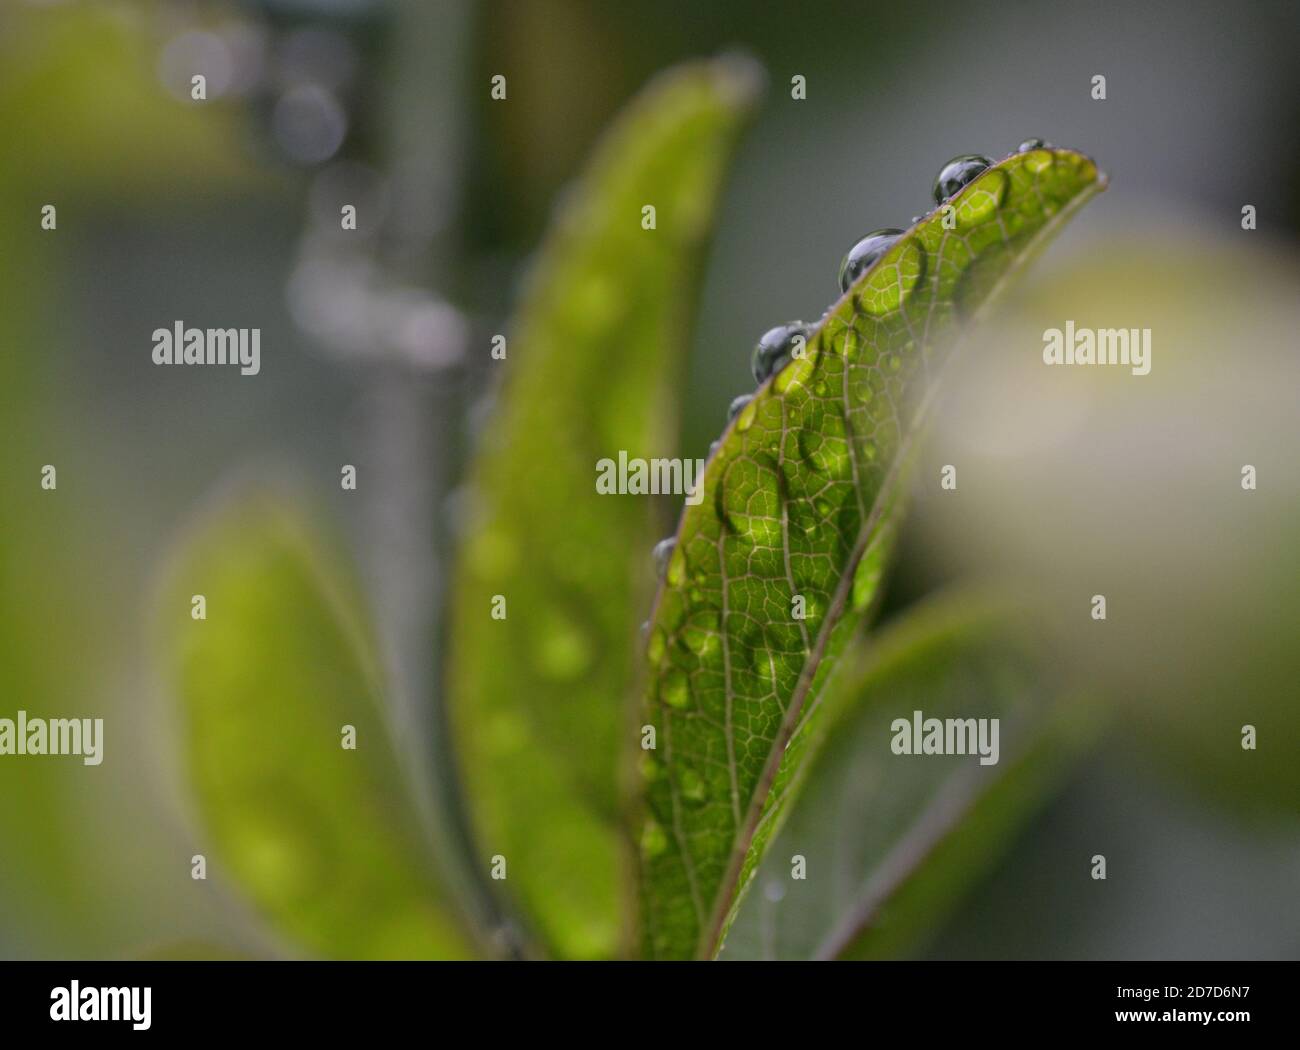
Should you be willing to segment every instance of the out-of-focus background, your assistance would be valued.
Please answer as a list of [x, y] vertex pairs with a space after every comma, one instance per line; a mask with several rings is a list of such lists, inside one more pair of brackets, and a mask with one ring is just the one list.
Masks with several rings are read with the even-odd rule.
[[[978, 887], [928, 952], [956, 957], [1294, 957], [1300, 949], [1300, 725], [1292, 634], [1300, 612], [1300, 468], [1297, 464], [1300, 238], [1300, 21], [1293, 3], [839, 3], [283, 0], [257, 2], [6, 2], [0, 12], [0, 438], [0, 711], [107, 719], [111, 762], [0, 759], [0, 956], [123, 956], [200, 938], [254, 953], [281, 951], [228, 888], [188, 877], [198, 835], [171, 740], [151, 608], [166, 556], [198, 508], [234, 476], [273, 472], [308, 493], [357, 557], [399, 688], [392, 715], [431, 791], [439, 619], [459, 481], [490, 391], [488, 354], [555, 203], [610, 117], [656, 71], [688, 57], [741, 47], [766, 65], [770, 88], [727, 187], [700, 301], [682, 432], [682, 455], [704, 455], [732, 395], [750, 388], [748, 353], [761, 330], [794, 317], [815, 318], [835, 296], [838, 259], [858, 234], [926, 211], [936, 169], [954, 153], [1005, 154], [1030, 135], [1085, 150], [1110, 174], [1111, 184], [1028, 276], [962, 359], [920, 472], [958, 461], [963, 484], [946, 505], [920, 491], [884, 616], [951, 579], [1002, 573], [1064, 596], [1109, 594], [1108, 642], [1082, 641], [1073, 650], [1122, 708], [1105, 744]], [[1041, 367], [1041, 331], [1069, 320], [1097, 327], [1151, 327], [1152, 375]], [[154, 367], [150, 332], [175, 323], [262, 328], [262, 373]], [[364, 500], [339, 492], [339, 463], [356, 463], [368, 481]], [[335, 201], [357, 201], [360, 235], [340, 232]], [[58, 464], [57, 503], [35, 483], [44, 463]], [[1108, 855], [1108, 882], [1085, 879], [1092, 854]], [[1258, 752], [1239, 748], [1242, 723], [1258, 726]], [[508, 103], [490, 101], [492, 75], [508, 77]], [[1258, 467], [1258, 491], [1240, 489], [1241, 465]], [[207, 101], [190, 98], [193, 73], [207, 76]], [[40, 229], [43, 205], [57, 206], [57, 230]], [[807, 99], [789, 98], [793, 75], [807, 77]], [[1243, 206], [1256, 208], [1258, 229], [1242, 230]], [[1091, 97], [1095, 74], [1106, 76], [1106, 100]]]

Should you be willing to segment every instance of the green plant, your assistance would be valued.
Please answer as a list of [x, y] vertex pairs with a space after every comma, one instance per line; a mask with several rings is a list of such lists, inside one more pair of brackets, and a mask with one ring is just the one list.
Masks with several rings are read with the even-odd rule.
[[[727, 58], [677, 69], [646, 91], [610, 134], [555, 222], [512, 330], [502, 395], [469, 474], [470, 498], [451, 606], [446, 698], [469, 825], [468, 871], [503, 890], [486, 909], [454, 882], [451, 835], [436, 857], [381, 714], [385, 688], [358, 595], [292, 499], [260, 489], [226, 501], [183, 547], [164, 604], [190, 767], [214, 856], [277, 928], [311, 952], [338, 957], [454, 957], [505, 952], [566, 957], [715, 957], [734, 928], [727, 954], [847, 955], [907, 950], [1041, 795], [1054, 770], [1088, 735], [1083, 708], [1069, 704], [1011, 605], [975, 591], [926, 602], [866, 648], [860, 645], [902, 517], [907, 469], [957, 328], [971, 321], [1068, 216], [1105, 184], [1091, 160], [1071, 150], [1029, 147], [985, 168], [976, 164], [943, 204], [849, 273], [847, 290], [737, 412], [707, 463], [700, 502], [685, 507], [657, 594], [647, 554], [657, 533], [650, 500], [595, 492], [592, 469], [604, 456], [669, 455], [691, 305], [722, 174], [760, 79], [746, 60]], [[884, 787], [878, 719], [914, 707], [936, 713], [1000, 712], [1012, 730], [1007, 762], [975, 775], [947, 759], [915, 765]], [[859, 891], [801, 899], [788, 891], [778, 928], [771, 924], [789, 848], [806, 863], [834, 863]], [[833, 821], [826, 798], [853, 783], [864, 808], [851, 828]], [[176, 611], [202, 592], [209, 619], [176, 625]], [[744, 893], [757, 872], [766, 892]], [[348, 726], [358, 747], [340, 746]]]

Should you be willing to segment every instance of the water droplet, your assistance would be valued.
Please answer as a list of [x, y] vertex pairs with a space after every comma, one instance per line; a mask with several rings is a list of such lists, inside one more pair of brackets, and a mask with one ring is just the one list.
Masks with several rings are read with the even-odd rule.
[[845, 291], [874, 263], [890, 249], [904, 231], [892, 228], [884, 228], [864, 235], [850, 249], [843, 259], [839, 274], [840, 291]]
[[653, 549], [652, 556], [657, 576], [662, 577], [666, 574], [669, 562], [676, 545], [676, 537], [669, 537], [657, 543]]
[[774, 459], [760, 455], [754, 459], [733, 461], [724, 477], [720, 488], [718, 509], [725, 523], [735, 535], [752, 546], [779, 549], [781, 541], [780, 496], [777, 475], [779, 469]]
[[781, 370], [791, 359], [798, 338], [802, 338], [805, 343], [812, 328], [801, 321], [796, 321], [770, 329], [761, 336], [754, 350], [751, 363], [752, 371], [757, 383], [762, 384], [774, 373]]
[[757, 412], [757, 403], [750, 398], [743, 407], [736, 421], [736, 428], [738, 432], [744, 432], [748, 430], [753, 423]]
[[779, 395], [785, 393], [793, 386], [806, 384], [816, 371], [820, 354], [820, 349], [810, 349], [801, 357], [795, 358], [787, 363], [777, 374], [772, 385], [773, 392]]
[[679, 548], [674, 546], [669, 557], [665, 574], [665, 580], [670, 587], [679, 587], [685, 582], [686, 574], [686, 562], [684, 552]]
[[647, 650], [647, 658], [650, 666], [657, 669], [663, 666], [667, 653], [667, 642], [666, 633], [661, 627], [655, 627], [650, 634]]
[[663, 677], [660, 684], [659, 697], [661, 701], [668, 706], [679, 710], [687, 707], [690, 702], [690, 693], [689, 684], [685, 672], [678, 670], [673, 670]]
[[678, 787], [683, 797], [692, 802], [703, 802], [705, 798], [705, 782], [698, 772], [689, 768], [683, 768], [678, 776]]
[[708, 458], [711, 458], [715, 456], [721, 444], [721, 440], [716, 440], [710, 443], [708, 451]]
[[772, 903], [778, 903], [785, 897], [787, 888], [783, 882], [778, 879], [771, 879], [765, 884], [763, 892], [765, 899]]
[[[958, 226], [967, 228], [990, 219], [1004, 200], [1009, 183], [1008, 177], [1004, 169], [993, 170], [965, 195], [956, 209]], [[1050, 159], [1050, 154], [1044, 152], [1030, 155], [1025, 162], [1027, 167], [1032, 166], [1033, 157], [1039, 156]]]
[[720, 648], [719, 629], [719, 618], [715, 613], [689, 623], [682, 632], [682, 639], [689, 650], [702, 658], [709, 658], [715, 655]]
[[1023, 162], [1025, 170], [1035, 175], [1039, 174], [1052, 166], [1054, 162], [1054, 156], [1047, 147], [1039, 150], [1030, 150]]
[[1040, 138], [1030, 138], [1020, 143], [1015, 152], [1022, 153], [1045, 148], [1049, 148], [1050, 144]]
[[535, 664], [539, 672], [547, 678], [568, 681], [580, 676], [591, 665], [594, 655], [591, 639], [575, 624], [558, 616], [547, 622], [539, 634], [534, 649]]
[[849, 445], [846, 439], [843, 420], [835, 415], [827, 415], [819, 429], [808, 427], [801, 428], [798, 435], [798, 443], [804, 462], [812, 469], [836, 479], [843, 479], [851, 476], [852, 468]]
[[502, 527], [488, 526], [472, 532], [466, 551], [466, 559], [473, 572], [488, 578], [497, 578], [508, 575], [515, 569], [519, 561], [520, 552], [513, 536]]
[[668, 838], [663, 828], [656, 822], [652, 820], [647, 820], [643, 828], [641, 839], [641, 845], [644, 855], [652, 858], [663, 854], [668, 846]]
[[728, 424], [753, 400], [753, 394], [743, 394], [734, 398], [728, 407], [727, 418]]
[[885, 560], [892, 547], [892, 536], [887, 525], [886, 531], [870, 545], [859, 562], [854, 574], [851, 593], [851, 603], [854, 610], [860, 613], [868, 608], [877, 594], [885, 565]]
[[936, 202], [940, 204], [952, 197], [994, 163], [989, 158], [979, 155], [963, 155], [952, 159], [944, 165], [936, 178], [933, 191]]

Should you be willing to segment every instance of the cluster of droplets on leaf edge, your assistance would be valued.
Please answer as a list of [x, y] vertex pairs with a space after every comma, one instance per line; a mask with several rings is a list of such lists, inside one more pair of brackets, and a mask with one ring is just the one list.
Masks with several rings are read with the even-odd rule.
[[[760, 337], [752, 353], [751, 370], [759, 387], [800, 357], [815, 326], [800, 320], [772, 327]], [[840, 292], [844, 293], [893, 247], [906, 231], [895, 228], [882, 228], [861, 236], [843, 257], [839, 272]], [[977, 154], [957, 155], [942, 166], [934, 182], [933, 193], [936, 208], [941, 206], [995, 163], [991, 158]], [[657, 578], [663, 579], [675, 545], [675, 537], [670, 537], [656, 544], [653, 555]], [[753, 400], [754, 393], [744, 393], [735, 397], [727, 408], [727, 425], [731, 424]], [[1031, 138], [1023, 141], [1009, 156], [1034, 150], [1052, 148], [1052, 144], [1040, 138]], [[911, 218], [912, 227], [930, 216], [930, 211]], [[714, 440], [709, 449], [710, 458], [716, 453], [721, 441]], [[649, 630], [647, 621], [643, 626], [643, 634]]]

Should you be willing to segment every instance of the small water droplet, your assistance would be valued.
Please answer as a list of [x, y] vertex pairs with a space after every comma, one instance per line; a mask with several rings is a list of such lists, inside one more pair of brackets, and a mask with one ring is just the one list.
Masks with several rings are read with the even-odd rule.
[[676, 537], [668, 537], [657, 543], [653, 549], [652, 556], [657, 576], [662, 577], [666, 574], [669, 562], [676, 545]]
[[687, 625], [682, 632], [682, 638], [687, 648], [701, 658], [710, 658], [718, 652], [720, 646], [719, 633], [719, 619], [716, 613], [698, 617]]
[[851, 476], [852, 464], [843, 422], [838, 416], [828, 415], [819, 430], [809, 427], [801, 428], [798, 435], [798, 443], [803, 460], [809, 468], [839, 480]]
[[757, 409], [757, 403], [751, 397], [741, 410], [736, 422], [736, 430], [739, 432], [745, 432], [751, 427], [756, 417]]
[[656, 669], [662, 666], [667, 654], [667, 642], [666, 633], [661, 627], [655, 627], [650, 634], [647, 649], [647, 659], [651, 667]]
[[729, 424], [753, 399], [753, 394], [741, 394], [733, 399], [728, 408], [727, 415], [727, 420]]
[[667, 584], [672, 587], [680, 587], [686, 580], [686, 562], [684, 552], [678, 547], [674, 546], [669, 557], [664, 577]]
[[1049, 148], [1050, 144], [1040, 138], [1030, 138], [1020, 143], [1015, 152], [1022, 153], [1045, 148]]
[[936, 178], [933, 191], [936, 202], [940, 204], [952, 197], [994, 163], [990, 159], [981, 155], [963, 155], [954, 158], [945, 164]]
[[685, 672], [678, 670], [673, 670], [665, 675], [661, 680], [659, 694], [660, 700], [668, 706], [679, 710], [687, 707], [690, 702], [690, 693], [689, 684]]
[[1025, 170], [1036, 176], [1052, 166], [1054, 162], [1054, 156], [1048, 147], [1042, 149], [1029, 151], [1023, 162]]
[[845, 291], [874, 263], [889, 250], [902, 234], [902, 230], [891, 228], [884, 228], [864, 235], [853, 245], [845, 256], [840, 267], [839, 280], [841, 291]]
[[805, 384], [817, 370], [820, 353], [820, 349], [809, 349], [804, 356], [788, 362], [777, 374], [772, 385], [772, 390], [778, 395], [786, 393], [793, 386]]
[[708, 451], [708, 458], [711, 458], [715, 456], [721, 444], [721, 440], [716, 440], [710, 443]]
[[873, 543], [864, 554], [855, 571], [852, 586], [850, 602], [855, 611], [862, 612], [870, 606], [878, 591], [885, 564], [885, 558], [891, 547], [886, 535]]
[[718, 508], [724, 523], [735, 535], [752, 546], [779, 549], [781, 540], [780, 499], [777, 477], [778, 468], [774, 459], [760, 456], [756, 460], [738, 461], [732, 463], [722, 481]]
[[568, 681], [579, 677], [590, 665], [594, 657], [591, 639], [575, 623], [556, 617], [545, 623], [534, 644], [534, 657], [537, 670], [545, 677], [557, 680]]
[[683, 798], [693, 802], [703, 802], [705, 798], [705, 782], [698, 772], [689, 768], [683, 768], [678, 776], [678, 786]]
[[751, 363], [752, 371], [757, 383], [762, 384], [774, 373], [781, 370], [791, 360], [797, 339], [802, 339], [805, 343], [812, 328], [801, 321], [797, 321], [771, 328], [761, 336], [753, 352]]
[[641, 847], [645, 856], [653, 858], [663, 854], [668, 846], [668, 838], [663, 828], [656, 822], [652, 820], [647, 820], [643, 828], [641, 839]]

